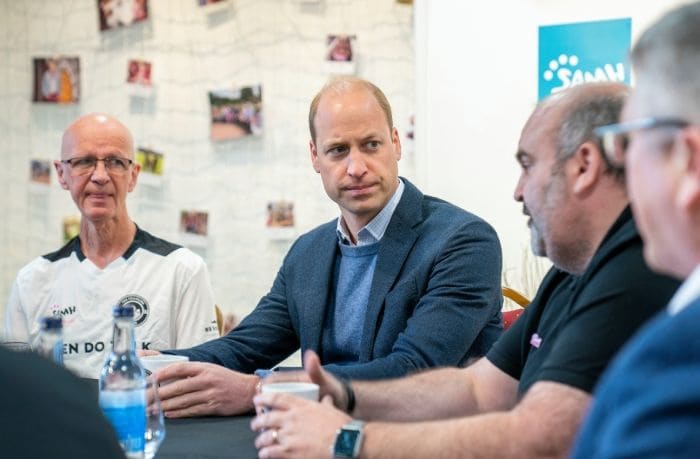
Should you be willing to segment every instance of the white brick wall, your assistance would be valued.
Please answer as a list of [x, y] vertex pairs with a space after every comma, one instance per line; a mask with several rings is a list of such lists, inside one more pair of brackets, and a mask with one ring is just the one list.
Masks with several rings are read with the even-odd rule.
[[[34, 257], [62, 246], [62, 218], [78, 214], [67, 192], [59, 188], [52, 170], [51, 187], [39, 193], [29, 183], [29, 159], [57, 159], [62, 131], [76, 116], [93, 111], [109, 111], [132, 129], [136, 143], [166, 153], [164, 183], [159, 187], [140, 184], [128, 200], [131, 216], [143, 229], [178, 243], [179, 211], [186, 208], [209, 211], [209, 236], [206, 247], [196, 250], [208, 261], [217, 300], [224, 310], [246, 315], [267, 290], [291, 241], [272, 242], [265, 233], [266, 205], [269, 200], [293, 200], [298, 234], [338, 215], [336, 206], [324, 194], [320, 180], [311, 168], [308, 153], [307, 107], [312, 97], [329, 76], [323, 58], [326, 33], [356, 33], [357, 74], [376, 82], [386, 93], [394, 109], [395, 125], [405, 133], [414, 98], [414, 70], [412, 8], [389, 0], [328, 0], [317, 5], [297, 0], [228, 0], [229, 5], [210, 14], [194, 0], [150, 0], [150, 20], [132, 27], [99, 33], [96, 0], [0, 0], [0, 200], [3, 218], [0, 227], [0, 298], [6, 298], [17, 270]], [[261, 138], [215, 143], [210, 142], [208, 90], [257, 83], [263, 86], [265, 132]], [[81, 68], [81, 103], [73, 106], [31, 104], [33, 56], [79, 55]], [[125, 80], [127, 59], [140, 58], [153, 62], [152, 78], [156, 87], [153, 99], [130, 98]], [[412, 155], [405, 155], [401, 165], [401, 174], [412, 178]], [[0, 316], [4, 316], [4, 301], [0, 301]]]

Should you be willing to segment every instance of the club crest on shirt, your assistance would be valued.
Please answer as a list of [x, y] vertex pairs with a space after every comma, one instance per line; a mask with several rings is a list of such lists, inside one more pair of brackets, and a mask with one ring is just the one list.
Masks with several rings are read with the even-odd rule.
[[149, 305], [145, 298], [135, 294], [131, 294], [123, 297], [119, 300], [118, 304], [122, 306], [129, 305], [133, 307], [134, 311], [134, 318], [135, 326], [139, 326], [144, 324], [148, 319], [150, 311]]

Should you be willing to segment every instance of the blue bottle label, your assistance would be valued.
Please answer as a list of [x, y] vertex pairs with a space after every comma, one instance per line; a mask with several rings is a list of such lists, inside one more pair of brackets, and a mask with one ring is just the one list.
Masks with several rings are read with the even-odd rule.
[[141, 389], [127, 390], [104, 391], [100, 392], [99, 402], [105, 417], [109, 420], [116, 432], [119, 441], [126, 454], [144, 451], [145, 441], [144, 437], [146, 426], [146, 409], [145, 392], [142, 388]]

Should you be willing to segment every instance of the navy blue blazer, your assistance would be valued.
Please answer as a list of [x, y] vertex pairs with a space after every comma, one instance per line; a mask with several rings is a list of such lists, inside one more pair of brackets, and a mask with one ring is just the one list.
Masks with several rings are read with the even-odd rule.
[[[380, 244], [367, 310], [361, 341], [361, 351], [356, 363], [340, 365], [333, 362], [322, 362], [327, 370], [341, 377], [357, 379], [372, 379], [396, 377], [428, 367], [461, 365], [470, 357], [484, 355], [501, 333], [501, 250], [495, 231], [483, 220], [445, 201], [424, 195], [404, 178], [405, 189]], [[270, 290], [238, 327], [225, 336], [186, 350], [168, 351], [189, 356], [191, 360], [216, 363], [237, 371], [249, 373], [260, 368], [271, 368], [299, 349], [311, 349], [323, 356], [323, 323], [331, 296], [335, 261], [338, 250], [336, 219], [301, 236], [289, 250]]]

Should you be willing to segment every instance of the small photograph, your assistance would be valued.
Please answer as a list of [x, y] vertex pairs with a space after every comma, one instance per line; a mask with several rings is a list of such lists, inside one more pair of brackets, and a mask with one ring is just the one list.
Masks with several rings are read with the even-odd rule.
[[67, 242], [79, 235], [80, 229], [80, 218], [74, 216], [70, 217], [65, 217], [62, 222], [63, 230], [63, 236], [64, 242]]
[[164, 154], [142, 147], [138, 147], [135, 156], [136, 162], [141, 165], [141, 173], [146, 173], [161, 176], [163, 172]]
[[79, 101], [80, 81], [80, 69], [78, 57], [53, 57], [49, 58], [33, 58], [34, 76], [34, 81], [33, 102], [41, 102], [63, 104], [77, 103]]
[[32, 159], [30, 162], [30, 180], [35, 183], [46, 184], [48, 185], [50, 183], [50, 179], [51, 161], [45, 160]]
[[208, 231], [208, 213], [201, 211], [181, 211], [180, 222], [180, 231], [184, 233], [206, 236]]
[[410, 140], [414, 140], [415, 124], [415, 117], [412, 113], [409, 118], [409, 125], [407, 130], [406, 131], [406, 138]]
[[151, 69], [152, 65], [149, 61], [132, 59], [128, 61], [127, 70], [127, 83], [147, 86], [151, 86]]
[[227, 0], [197, 0], [199, 6], [205, 6], [213, 4], [221, 3]]
[[211, 111], [211, 139], [217, 141], [241, 138], [252, 135], [259, 135], [262, 131], [262, 92], [261, 85], [256, 85], [231, 90], [223, 89], [209, 92]]
[[327, 45], [326, 60], [334, 62], [352, 62], [353, 60], [352, 42], [356, 39], [356, 35], [328, 35], [326, 41]]
[[281, 200], [273, 202], [269, 202], [267, 206], [267, 227], [294, 227], [294, 206], [293, 202]]
[[99, 18], [100, 30], [103, 31], [131, 25], [148, 19], [148, 0], [97, 0]]

